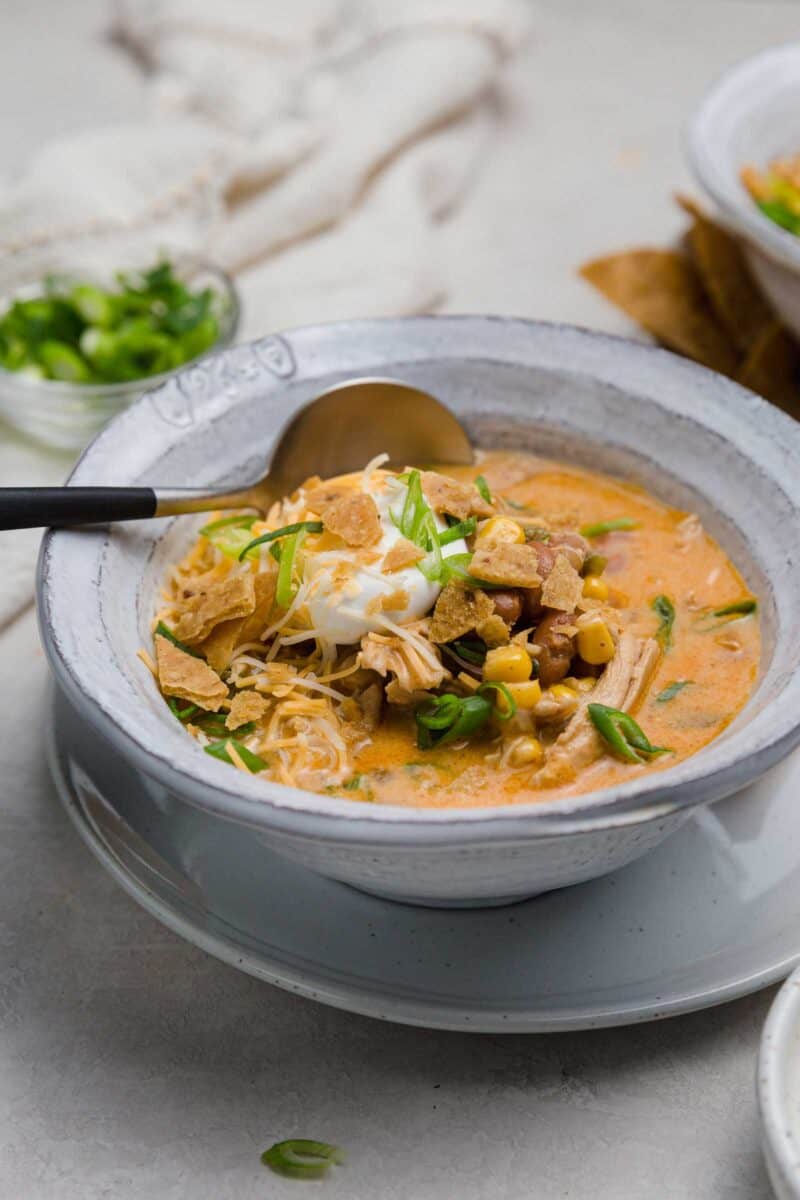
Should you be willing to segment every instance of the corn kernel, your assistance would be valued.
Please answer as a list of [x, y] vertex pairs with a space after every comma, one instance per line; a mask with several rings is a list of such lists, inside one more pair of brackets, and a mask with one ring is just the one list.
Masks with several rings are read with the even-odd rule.
[[605, 621], [595, 616], [592, 620], [583, 622], [578, 631], [577, 638], [577, 646], [580, 657], [587, 663], [591, 665], [604, 665], [613, 659], [615, 652], [615, 645]]
[[592, 691], [596, 684], [596, 679], [592, 677], [568, 677], [563, 680], [564, 685], [582, 694]]
[[530, 678], [532, 671], [532, 663], [528, 654], [521, 646], [512, 643], [508, 645], [488, 650], [483, 669], [483, 676], [486, 681], [522, 683]]
[[499, 516], [488, 519], [478, 528], [475, 539], [476, 545], [486, 546], [499, 543], [523, 543], [525, 539], [524, 530], [518, 522], [508, 517]]
[[[512, 682], [506, 684], [507, 689], [519, 710], [529, 710], [534, 708], [541, 698], [542, 693], [540, 684], [538, 680], [528, 680], [523, 682]], [[498, 692], [497, 697], [497, 705], [503, 711], [505, 698]]]
[[511, 751], [509, 758], [513, 767], [538, 765], [544, 759], [544, 750], [538, 739], [528, 736], [519, 738]]
[[545, 695], [556, 701], [562, 714], [570, 714], [574, 712], [577, 707], [579, 698], [578, 692], [572, 688], [564, 684], [555, 684], [546, 690]]
[[607, 601], [609, 596], [609, 585], [601, 577], [594, 575], [589, 575], [584, 579], [583, 586], [583, 597], [596, 600], [603, 602]]

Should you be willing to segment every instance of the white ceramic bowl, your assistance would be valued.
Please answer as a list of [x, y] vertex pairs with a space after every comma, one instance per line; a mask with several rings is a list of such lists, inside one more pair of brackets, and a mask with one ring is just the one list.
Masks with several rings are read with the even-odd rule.
[[800, 508], [800, 430], [789, 418], [728, 380], [657, 349], [575, 329], [499, 318], [465, 317], [356, 322], [303, 329], [223, 352], [169, 381], [114, 420], [88, 448], [71, 478], [75, 484], [228, 484], [259, 473], [282, 421], [315, 394], [349, 375], [388, 375], [428, 388], [460, 414], [480, 444], [524, 448], [598, 467], [645, 483], [671, 504], [697, 512], [741, 568], [760, 601], [764, 649], [762, 676], [746, 709], [717, 741], [673, 768], [573, 800], [455, 811], [360, 804], [245, 777], [204, 754], [172, 717], [135, 651], [148, 642], [150, 620], [164, 568], [190, 544], [197, 523], [190, 518], [46, 535], [39, 566], [39, 614], [45, 646], [59, 683], [80, 711], [126, 760], [161, 786], [227, 821], [243, 822], [271, 847], [314, 870], [387, 896], [445, 905], [498, 903], [598, 876], [637, 857], [679, 826], [694, 805], [720, 798], [759, 776], [800, 741], [800, 560], [797, 531]]
[[742, 236], [749, 264], [764, 291], [788, 327], [800, 338], [800, 238], [781, 228], [761, 213], [739, 178], [743, 165], [765, 166], [776, 156], [800, 153], [800, 42], [776, 47], [759, 54], [728, 70], [710, 89], [688, 127], [687, 146], [689, 160], [696, 179], [717, 208], [717, 216], [734, 233]]
[[779, 1200], [800, 1200], [800, 970], [796, 970], [783, 985], [772, 1006], [762, 1035], [757, 1076], [757, 1092], [761, 1121], [762, 1145], [771, 1182]]

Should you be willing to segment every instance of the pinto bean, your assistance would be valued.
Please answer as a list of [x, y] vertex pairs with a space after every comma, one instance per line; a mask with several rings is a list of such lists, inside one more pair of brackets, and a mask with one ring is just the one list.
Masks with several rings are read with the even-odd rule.
[[[541, 601], [541, 585], [534, 588], [522, 588], [522, 610], [526, 624], [533, 624], [541, 615], [542, 610]], [[544, 542], [537, 541], [530, 543], [536, 549], [538, 561], [538, 570], [543, 582], [552, 571], [557, 555], [557, 551]]]
[[555, 533], [551, 536], [548, 546], [565, 554], [574, 568], [580, 572], [590, 552], [590, 547], [588, 542], [581, 534], [566, 532], [564, 533]]
[[515, 625], [521, 616], [523, 604], [520, 590], [515, 589], [491, 591], [490, 596], [494, 603], [494, 613], [499, 616], [510, 626]]
[[555, 611], [544, 617], [536, 628], [532, 639], [541, 649], [538, 657], [540, 682], [544, 688], [561, 681], [569, 672], [574, 652], [574, 637], [564, 632], [562, 626], [572, 625], [574, 621], [574, 614]]

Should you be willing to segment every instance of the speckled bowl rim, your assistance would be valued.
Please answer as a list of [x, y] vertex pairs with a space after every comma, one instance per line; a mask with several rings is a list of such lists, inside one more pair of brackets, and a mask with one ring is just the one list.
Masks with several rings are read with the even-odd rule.
[[[735, 200], [726, 185], [724, 173], [719, 165], [720, 140], [715, 133], [717, 115], [727, 109], [733, 96], [738, 96], [749, 89], [755, 93], [758, 89], [760, 79], [787, 61], [797, 60], [797, 90], [800, 103], [800, 41], [769, 48], [736, 64], [720, 75], [705, 95], [685, 129], [685, 148], [688, 161], [695, 179], [717, 206], [722, 217], [734, 230], [745, 237], [773, 260], [800, 273], [800, 238], [775, 224], [758, 210], [742, 184]], [[744, 163], [733, 163], [736, 173]]]
[[[792, 1136], [785, 1100], [788, 1076], [791, 1072], [800, 1070], [800, 967], [789, 976], [781, 988], [771, 1007], [762, 1035], [759, 1053], [757, 1077], [757, 1098], [765, 1152], [771, 1173], [775, 1173], [784, 1190], [782, 1196], [800, 1196], [800, 1141]], [[794, 1057], [792, 1051], [792, 1041], [796, 1043]]]
[[[671, 813], [721, 798], [755, 780], [800, 743], [800, 675], [792, 676], [777, 706], [774, 701], [736, 733], [661, 773], [583, 795], [527, 804], [461, 809], [410, 808], [393, 805], [366, 805], [236, 774], [234, 789], [231, 768], [201, 753], [190, 739], [177, 751], [184, 763], [180, 766], [139, 740], [98, 697], [89, 677], [84, 678], [63, 653], [56, 629], [69, 615], [59, 614], [53, 579], [64, 533], [49, 531], [43, 540], [37, 575], [40, 632], [52, 667], [64, 691], [103, 736], [141, 771], [196, 805], [223, 818], [260, 829], [351, 844], [461, 845], [566, 835], [658, 820]], [[362, 346], [373, 335], [407, 337], [412, 333], [437, 351], [449, 336], [482, 351], [477, 361], [541, 367], [567, 364], [571, 372], [652, 398], [660, 393], [657, 381], [669, 378], [688, 394], [698, 391], [717, 408], [720, 420], [738, 423], [739, 447], [779, 465], [795, 467], [793, 504], [800, 511], [800, 431], [788, 416], [728, 379], [657, 348], [572, 326], [509, 318], [473, 316], [430, 316], [354, 321], [298, 328], [283, 335], [287, 344], [319, 358], [327, 344]], [[109, 424], [83, 453], [69, 481], [90, 484], [93, 454], [134, 426], [151, 392]], [[770, 735], [748, 750], [736, 746], [768, 711], [772, 716]], [[504, 353], [504, 337], [512, 348], [520, 334], [524, 337], [525, 352]]]

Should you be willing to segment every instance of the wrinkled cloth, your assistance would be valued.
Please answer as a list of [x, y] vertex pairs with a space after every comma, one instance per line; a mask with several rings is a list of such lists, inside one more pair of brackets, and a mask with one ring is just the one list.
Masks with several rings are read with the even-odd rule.
[[[447, 265], [438, 249], [437, 228], [458, 203], [483, 163], [502, 114], [498, 97], [504, 63], [527, 41], [530, 17], [528, 0], [411, 0], [400, 7], [381, 0], [225, 0], [119, 0], [113, 11], [113, 38], [149, 75], [150, 110], [136, 123], [88, 129], [42, 147], [19, 180], [0, 188], [0, 254], [6, 262], [40, 255], [43, 272], [55, 247], [70, 245], [82, 261], [102, 268], [103, 257], [148, 258], [160, 249], [198, 253], [235, 273], [243, 302], [242, 338], [298, 324], [352, 317], [414, 313], [433, 309], [447, 294]], [[36, 540], [33, 535], [2, 536], [8, 569], [0, 583], [0, 625], [28, 601]], [[63, 466], [27, 447], [18, 457], [7, 438], [0, 462], [1, 482], [58, 482]]]

